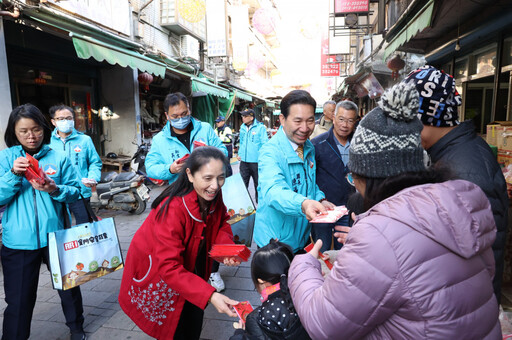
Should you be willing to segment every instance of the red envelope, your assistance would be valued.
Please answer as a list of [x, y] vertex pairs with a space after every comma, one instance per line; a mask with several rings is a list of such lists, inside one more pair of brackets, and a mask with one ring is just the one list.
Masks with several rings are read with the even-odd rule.
[[189, 158], [190, 154], [185, 154], [185, 155], [177, 160], [177, 163], [180, 164], [184, 163], [188, 158]]
[[246, 321], [247, 316], [253, 311], [253, 308], [249, 301], [242, 301], [244, 302], [239, 302], [238, 304], [233, 306], [235, 310], [235, 311], [242, 322], [245, 323]]
[[25, 172], [25, 176], [28, 181], [34, 180], [38, 183], [44, 186], [45, 182], [45, 181], [42, 169], [39, 166], [38, 162], [35, 158], [28, 154], [26, 154], [26, 157], [29, 162], [29, 166]]
[[235, 244], [214, 244], [208, 255], [215, 260], [222, 263], [225, 258], [233, 258], [240, 262], [247, 262], [252, 252], [245, 245]]
[[[321, 260], [323, 260], [326, 265], [330, 271], [333, 267], [333, 266], [329, 260], [324, 254], [319, 252], [319, 256]], [[311, 251], [314, 245], [314, 243], [311, 243], [303, 249], [307, 252]]]
[[308, 222], [313, 223], [333, 223], [340, 219], [340, 218], [348, 213], [347, 207], [343, 206], [338, 206], [333, 209], [334, 210], [329, 210], [324, 214], [319, 215], [310, 221]]
[[193, 141], [193, 144], [195, 148], [203, 146], [207, 146], [207, 144], [203, 142], [197, 141]]

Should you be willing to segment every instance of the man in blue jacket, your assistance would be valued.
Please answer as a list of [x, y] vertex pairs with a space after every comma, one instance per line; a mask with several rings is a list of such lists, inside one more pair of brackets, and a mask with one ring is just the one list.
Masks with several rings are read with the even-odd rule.
[[254, 239], [257, 245], [261, 247], [269, 243], [270, 239], [276, 239], [291, 246], [295, 253], [300, 253], [309, 242], [310, 227], [308, 221], [329, 209], [334, 209], [334, 205], [326, 200], [325, 196], [316, 183], [316, 164], [314, 147], [308, 139], [315, 127], [315, 114], [316, 102], [307, 91], [295, 90], [289, 93], [282, 99], [280, 119], [282, 128], [261, 148], [258, 161], [260, 177], [258, 189], [260, 200], [255, 222]]
[[166, 96], [164, 103], [165, 114], [168, 120], [162, 131], [153, 137], [152, 145], [145, 162], [148, 177], [163, 180], [167, 180], [170, 184], [176, 180], [184, 164], [178, 160], [187, 154], [191, 153], [195, 147], [194, 142], [217, 147], [223, 151], [226, 156], [228, 156], [228, 151], [213, 129], [208, 123], [202, 122], [191, 117], [188, 100], [182, 93], [176, 92]]
[[[265, 126], [256, 120], [254, 110], [250, 109], [241, 112], [243, 124], [240, 128], [240, 144], [238, 152], [238, 158], [240, 161], [240, 173], [246, 187], [249, 187], [250, 178], [252, 177], [255, 190], [257, 192], [258, 182], [258, 159], [259, 151], [263, 144], [268, 141], [268, 137]], [[256, 202], [258, 202], [258, 194], [256, 193]]]
[[[348, 166], [350, 141], [355, 130], [358, 119], [358, 108], [356, 104], [347, 100], [338, 103], [335, 108], [333, 120], [333, 126], [326, 132], [311, 140], [315, 148], [315, 156], [317, 164], [316, 180], [319, 187], [324, 193], [327, 199], [337, 206], [346, 205], [349, 195], [355, 191], [354, 187], [347, 181], [346, 177], [349, 172]], [[323, 241], [321, 252], [331, 249], [334, 225], [348, 226], [348, 215], [346, 215], [334, 224], [313, 224], [311, 233], [314, 241], [320, 239]], [[334, 242], [334, 249], [339, 250], [342, 246], [335, 237]]]
[[101, 173], [102, 163], [100, 158], [90, 137], [78, 131], [74, 128], [75, 111], [71, 107], [64, 105], [56, 105], [51, 107], [49, 111], [52, 123], [55, 128], [51, 136], [50, 147], [55, 150], [63, 151], [66, 155], [73, 165], [79, 176], [81, 181], [81, 194], [83, 198], [73, 203], [69, 203], [69, 208], [75, 217], [76, 224], [89, 222], [89, 217], [85, 205], [90, 205], [90, 198], [92, 194], [91, 187], [95, 186], [101, 178]]
[[[189, 104], [186, 96], [179, 92], [166, 95], [164, 102], [165, 114], [168, 120], [163, 130], [156, 135], [153, 139], [151, 148], [146, 157], [145, 163], [147, 174], [150, 178], [165, 180], [170, 184], [176, 180], [183, 167], [184, 163], [180, 161], [180, 158], [191, 153], [196, 146], [194, 143], [218, 147], [227, 157], [228, 153], [227, 149], [209, 124], [192, 118], [189, 108]], [[215, 261], [212, 267], [212, 272], [210, 278], [210, 284], [219, 292], [225, 289], [225, 285], [218, 271], [219, 263]]]

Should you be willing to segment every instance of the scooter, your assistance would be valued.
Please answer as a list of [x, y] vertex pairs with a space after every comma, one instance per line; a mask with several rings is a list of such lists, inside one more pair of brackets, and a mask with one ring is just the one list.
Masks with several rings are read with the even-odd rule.
[[96, 214], [99, 209], [125, 210], [136, 215], [142, 214], [145, 210], [149, 198], [149, 193], [150, 189], [143, 183], [144, 177], [133, 172], [123, 172], [118, 174], [113, 171], [111, 172], [103, 172], [100, 181], [96, 186], [96, 191], [93, 191], [90, 201], [91, 206]]

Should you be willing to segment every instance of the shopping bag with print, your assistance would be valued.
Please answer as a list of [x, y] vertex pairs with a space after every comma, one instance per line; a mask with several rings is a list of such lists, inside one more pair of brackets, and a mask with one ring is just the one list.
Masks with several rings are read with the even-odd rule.
[[116, 229], [113, 218], [107, 218], [102, 220], [78, 225], [71, 228], [48, 233], [48, 242], [50, 262], [51, 278], [54, 289], [59, 289], [66, 290], [72, 288], [99, 277], [106, 275], [123, 268], [123, 260]]
[[244, 244], [248, 247], [251, 247], [255, 218], [255, 210], [254, 205], [242, 179], [241, 175], [238, 173], [227, 178], [222, 188], [222, 194], [224, 203], [227, 208], [230, 218], [228, 222], [231, 226], [235, 244]]

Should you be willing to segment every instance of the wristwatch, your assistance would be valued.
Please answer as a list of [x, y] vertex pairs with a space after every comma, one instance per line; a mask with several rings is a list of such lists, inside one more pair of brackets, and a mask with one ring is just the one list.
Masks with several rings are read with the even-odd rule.
[[52, 197], [55, 197], [59, 195], [60, 193], [60, 189], [57, 187], [58, 188], [53, 191], [48, 194]]

